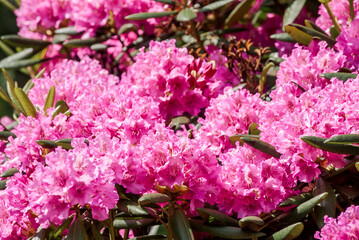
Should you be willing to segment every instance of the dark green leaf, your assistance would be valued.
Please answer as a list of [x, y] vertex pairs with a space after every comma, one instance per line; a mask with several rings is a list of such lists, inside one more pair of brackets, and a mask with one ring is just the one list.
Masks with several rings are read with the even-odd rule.
[[119, 210], [126, 213], [136, 216], [143, 216], [148, 215], [148, 211], [144, 208], [139, 205], [138, 203], [126, 200], [120, 200], [119, 204], [117, 205]]
[[6, 187], [6, 182], [9, 180], [7, 179], [5, 180], [1, 180], [0, 183], [0, 190], [4, 190]]
[[[5, 101], [9, 103], [11, 103], [12, 102], [8, 95], [5, 91], [5, 90], [0, 87], [0, 97]], [[1, 139], [1, 135], [0, 137]]]
[[254, 123], [251, 123], [249, 126], [249, 127], [248, 131], [249, 135], [260, 135], [261, 132], [258, 128], [258, 124]]
[[256, 138], [246, 137], [241, 137], [241, 141], [242, 140], [246, 143], [254, 148], [263, 152], [274, 157], [279, 158], [280, 158], [281, 154], [282, 153], [277, 152], [274, 146], [268, 143]]
[[341, 80], [345, 82], [346, 81], [349, 79], [355, 79], [358, 75], [356, 74], [340, 72], [334, 72], [332, 73], [324, 73], [319, 76], [321, 76], [327, 79], [336, 78], [339, 80]]
[[55, 141], [47, 140], [37, 140], [36, 143], [45, 148], [57, 148], [58, 146]]
[[241, 229], [248, 230], [246, 229], [253, 231], [258, 232], [261, 226], [262, 226], [265, 224], [263, 220], [259, 217], [255, 216], [246, 216], [248, 217], [244, 217], [239, 220], [239, 225]]
[[205, 6], [198, 10], [198, 12], [202, 12], [213, 11], [226, 5], [229, 3], [233, 2], [233, 0], [218, 0], [220, 1], [216, 1]]
[[291, 23], [293, 24], [285, 25], [287, 26], [291, 26], [296, 28], [305, 33], [310, 35], [310, 36], [318, 38], [318, 39], [326, 41], [328, 44], [328, 46], [332, 47], [335, 45], [336, 41], [332, 38], [326, 34], [323, 34], [323, 33], [308, 27], [297, 24]]
[[50, 42], [39, 40], [32, 39], [28, 38], [24, 38], [17, 35], [3, 35], [2, 37], [1, 35], [1, 40], [9, 45], [16, 47], [25, 47], [23, 48], [30, 47], [39, 47], [37, 46], [45, 47], [49, 45], [50, 43]]
[[72, 149], [74, 148], [71, 146], [72, 138], [68, 138], [66, 139], [62, 139], [55, 142], [55, 143], [57, 146], [61, 146], [62, 148], [67, 150]]
[[120, 35], [124, 33], [127, 33], [132, 31], [137, 32], [138, 28], [137, 26], [132, 23], [125, 23], [127, 24], [123, 24], [118, 31], [118, 35]]
[[209, 222], [209, 218], [213, 218], [223, 225], [235, 226], [236, 228], [238, 225], [238, 221], [227, 215], [223, 213], [213, 209], [205, 208], [197, 208], [196, 210], [201, 217], [207, 222]]
[[301, 11], [305, 4], [306, 0], [294, 0], [290, 5], [285, 11], [283, 18], [283, 32], [284, 30], [284, 26], [294, 22], [294, 21], [297, 17]]
[[142, 196], [138, 199], [138, 203], [141, 205], [147, 205], [153, 203], [163, 203], [171, 201], [171, 199], [168, 195], [160, 193], [149, 193]]
[[163, 3], [168, 4], [175, 4], [176, 2], [172, 0], [154, 0], [154, 1]]
[[43, 62], [49, 60], [47, 59], [22, 59], [24, 60], [20, 60], [8, 62], [4, 62], [0, 63], [0, 68], [11, 69], [17, 69], [21, 68], [35, 65]]
[[180, 206], [171, 205], [168, 211], [169, 216], [168, 217], [168, 229], [169, 235], [173, 237], [174, 240], [194, 240], [194, 238], [192, 230], [187, 217], [186, 216], [183, 210]]
[[55, 98], [55, 86], [51, 86], [51, 87], [48, 92], [46, 100], [44, 106], [44, 112], [45, 110], [45, 113], [48, 108], [53, 107]]
[[71, 27], [67, 27], [56, 29], [54, 33], [57, 34], [73, 35], [78, 35], [82, 33], [83, 32], [78, 32], [76, 31], [74, 26], [69, 26]]
[[142, 227], [147, 226], [155, 222], [157, 220], [150, 218], [126, 218], [128, 219], [120, 218], [115, 218], [113, 224], [114, 228], [125, 229], [139, 228]]
[[14, 90], [16, 96], [19, 101], [20, 104], [24, 111], [25, 111], [26, 115], [26, 116], [30, 116], [35, 117], [36, 115], [36, 110], [34, 106], [30, 100], [27, 95], [22, 89], [15, 87]]
[[317, 148], [321, 149], [325, 151], [342, 154], [352, 155], [356, 155], [359, 154], [359, 146], [350, 144], [329, 143], [324, 142], [328, 139], [312, 136], [305, 136], [301, 138], [301, 139], [308, 144]]
[[12, 168], [10, 169], [9, 169], [0, 174], [0, 177], [4, 178], [7, 177], [11, 177], [20, 171], [17, 170], [17, 168]]
[[56, 238], [60, 236], [70, 225], [72, 222], [75, 215], [73, 214], [63, 222], [56, 230], [54, 234], [54, 238]]
[[299, 205], [307, 201], [312, 198], [312, 194], [310, 193], [301, 193], [301, 194], [294, 196], [288, 198], [278, 205], [279, 207], [283, 207], [295, 205]]
[[63, 114], [69, 110], [69, 108], [67, 104], [62, 100], [58, 100], [60, 101], [57, 101], [55, 107], [56, 107], [54, 113], [53, 111], [52, 118], [53, 118], [58, 115], [58, 114], [63, 113]]
[[128, 239], [129, 240], [160, 240], [167, 239], [167, 237], [163, 235], [148, 235], [144, 236], [141, 236]]
[[106, 36], [102, 36], [100, 37], [85, 39], [76, 39], [70, 40], [64, 43], [63, 42], [63, 46], [69, 47], [70, 48], [85, 47], [89, 47], [94, 44], [103, 42], [107, 40], [108, 39]]
[[93, 236], [95, 240], [105, 240], [105, 239], [101, 234], [99, 230], [95, 225], [93, 221], [91, 224], [91, 228]]
[[147, 12], [132, 14], [125, 17], [126, 20], [143, 20], [151, 18], [157, 18], [162, 17], [169, 16], [173, 15], [177, 13], [177, 11], [166, 11], [164, 12]]
[[296, 238], [301, 234], [304, 229], [304, 227], [303, 223], [299, 222], [294, 224], [293, 224], [275, 233], [269, 238], [267, 239], [274, 240], [292, 240]]
[[355, 165], [356, 168], [359, 173], [359, 162], [356, 162]]
[[280, 33], [276, 34], [273, 34], [269, 37], [272, 39], [273, 39], [285, 42], [296, 43], [297, 41], [291, 37], [288, 33]]
[[359, 134], [341, 134], [343, 135], [338, 135], [330, 138], [325, 141], [325, 143], [337, 143], [342, 144], [355, 143], [359, 143]]
[[320, 177], [315, 181], [315, 186], [313, 190], [313, 196], [317, 196], [322, 193], [327, 192], [328, 193], [328, 197], [327, 197], [320, 203], [315, 207], [312, 213], [314, 219], [316, 223], [320, 230], [325, 224], [324, 223], [324, 216], [327, 215], [330, 217], [335, 218], [336, 216], [336, 199], [335, 194], [332, 188], [329, 183], [325, 181], [322, 177], [318, 176]]
[[78, 220], [76, 220], [71, 226], [68, 233], [65, 237], [64, 239], [67, 240], [87, 240], [88, 238], [84, 224]]
[[333, 39], [335, 40], [340, 34], [340, 32], [336, 29], [334, 25], [332, 26], [331, 26], [330, 30], [330, 34]]
[[225, 25], [229, 27], [236, 23], [243, 18], [245, 14], [249, 12], [253, 5], [255, 1], [256, 0], [243, 0], [235, 7], [226, 19], [225, 21]]
[[201, 232], [205, 232], [217, 237], [228, 239], [251, 239], [260, 237], [265, 236], [265, 234], [261, 232], [250, 232], [244, 231], [241, 229], [237, 227], [227, 226], [208, 226], [203, 224], [203, 222], [196, 220], [190, 220], [190, 223], [193, 228]]
[[349, 0], [350, 14], [351, 20], [354, 20], [355, 16], [354, 5], [353, 4], [353, 0]]
[[186, 9], [181, 10], [176, 17], [176, 20], [179, 21], [189, 21], [195, 19], [197, 16], [197, 14], [190, 9], [188, 8], [184, 8]]
[[305, 23], [306, 27], [313, 29], [326, 35], [329, 36], [327, 33], [314, 23], [309, 20], [305, 20]]
[[7, 131], [0, 131], [0, 140], [7, 140], [10, 136], [14, 138], [16, 138], [16, 135], [14, 133]]
[[9, 63], [15, 61], [21, 60], [32, 57], [33, 56], [42, 50], [44, 48], [39, 47], [37, 48], [27, 48], [23, 50], [5, 58], [0, 61], [0, 66], [6, 63]]

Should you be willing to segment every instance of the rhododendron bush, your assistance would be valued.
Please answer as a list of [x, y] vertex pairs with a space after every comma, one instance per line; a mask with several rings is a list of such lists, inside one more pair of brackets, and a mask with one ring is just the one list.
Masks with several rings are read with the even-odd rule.
[[148, 0], [128, 1], [122, 0], [92, 1], [64, 0], [28, 1], [2, 0], [0, 8], [17, 19], [18, 34], [0, 34], [0, 67], [2, 71], [0, 86], [1, 108], [6, 109], [0, 120], [0, 239], [76, 239], [83, 240], [173, 239], [177, 240], [210, 239], [359, 239], [359, 177], [359, 0], [216, 0]]

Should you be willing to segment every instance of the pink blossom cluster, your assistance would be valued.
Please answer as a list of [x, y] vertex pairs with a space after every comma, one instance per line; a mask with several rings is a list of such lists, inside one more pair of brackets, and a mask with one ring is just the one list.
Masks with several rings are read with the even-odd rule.
[[[109, 1], [103, 0], [87, 0], [83, 1], [75, 0], [57, 0], [33, 1], [23, 0], [19, 9], [15, 12], [17, 16], [17, 23], [20, 29], [19, 34], [24, 37], [39, 38], [46, 38], [45, 34], [46, 30], [52, 30], [67, 26], [75, 26], [76, 30], [81, 31], [86, 31], [88, 35], [93, 35], [98, 28], [105, 26], [111, 11], [113, 14], [117, 28], [128, 22], [124, 18], [128, 15], [141, 12], [153, 12], [164, 11], [164, 4], [151, 0], [143, 0], [139, 1], [129, 0], [113, 0]], [[150, 19], [145, 21], [141, 21], [145, 24], [145, 31], [148, 33], [153, 31], [153, 26], [159, 23], [157, 19]]]
[[[138, 96], [151, 96], [159, 105], [160, 111], [164, 119], [168, 120], [172, 117], [181, 115], [186, 112], [194, 116], [199, 114], [202, 108], [207, 107], [211, 98], [216, 97], [223, 90], [225, 86], [233, 85], [239, 80], [235, 79], [229, 79], [230, 72], [221, 64], [217, 75], [216, 71], [215, 62], [207, 62], [200, 59], [195, 59], [188, 53], [186, 48], [176, 48], [174, 39], [168, 42], [150, 42], [149, 51], [145, 52], [143, 48], [137, 56], [136, 62], [127, 69], [127, 73], [122, 76], [121, 83], [122, 87], [128, 89]], [[213, 50], [215, 59], [221, 59], [221, 56], [215, 56], [221, 52]]]
[[317, 231], [314, 237], [317, 239], [324, 240], [338, 239], [339, 240], [353, 240], [358, 239], [359, 233], [359, 206], [353, 206], [348, 207], [345, 212], [343, 212], [339, 215], [337, 219], [332, 218], [327, 216], [324, 217], [324, 222], [327, 224], [320, 230], [322, 231]]

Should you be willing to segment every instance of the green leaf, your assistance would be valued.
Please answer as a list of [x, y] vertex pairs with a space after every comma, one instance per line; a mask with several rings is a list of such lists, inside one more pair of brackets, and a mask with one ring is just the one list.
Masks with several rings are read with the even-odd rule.
[[163, 3], [168, 4], [175, 4], [176, 2], [172, 0], [154, 0], [154, 1]]
[[138, 27], [132, 23], [125, 23], [127, 24], [123, 24], [118, 31], [118, 33], [116, 34], [120, 35], [124, 33], [127, 33], [132, 31], [136, 32], [138, 31]]
[[218, 0], [220, 1], [216, 1], [205, 6], [198, 10], [198, 12], [204, 12], [213, 11], [222, 7], [228, 4], [229, 3], [233, 2], [233, 0]]
[[269, 37], [272, 39], [276, 39], [275, 40], [286, 42], [294, 43], [298, 42], [287, 33], [279, 33], [277, 34], [273, 34]]
[[95, 225], [93, 221], [91, 224], [91, 228], [93, 236], [95, 240], [105, 240], [105, 239], [101, 234], [99, 230]]
[[147, 210], [139, 205], [138, 203], [132, 201], [124, 200], [120, 200], [120, 201], [117, 206], [118, 206], [118, 209], [123, 212], [136, 216], [144, 216], [149, 214]]
[[330, 138], [325, 141], [325, 143], [337, 143], [342, 144], [355, 143], [359, 143], [359, 134], [341, 134], [343, 135], [338, 135]]
[[328, 143], [324, 142], [328, 139], [312, 136], [305, 136], [300, 138], [308, 144], [317, 148], [321, 149], [325, 151], [342, 154], [353, 155], [355, 155], [359, 154], [359, 146], [351, 144]]
[[350, 12], [350, 16], [351, 20], [354, 20], [355, 16], [355, 14], [353, 0], [349, 0]]
[[71, 48], [85, 47], [89, 47], [94, 44], [103, 42], [107, 40], [108, 39], [106, 36], [102, 36], [100, 37], [85, 39], [76, 39], [70, 40], [64, 43], [63, 42], [63, 46]]
[[249, 135], [260, 135], [261, 132], [258, 128], [259, 125], [255, 123], [251, 123], [249, 126], [249, 130], [248, 131]]
[[179, 21], [189, 21], [195, 19], [197, 16], [197, 14], [190, 9], [188, 8], [184, 8], [186, 9], [181, 10], [176, 17], [176, 20]]
[[142, 196], [138, 199], [138, 203], [141, 205], [147, 205], [153, 203], [163, 203], [171, 201], [171, 199], [168, 195], [160, 193], [149, 193]]
[[210, 226], [204, 225], [202, 221], [194, 220], [190, 219], [190, 223], [193, 228], [201, 232], [205, 232], [217, 237], [228, 239], [252, 239], [260, 237], [265, 236], [265, 234], [261, 232], [252, 232], [244, 231], [241, 229], [237, 227], [227, 226]]
[[304, 227], [303, 223], [299, 222], [294, 224], [293, 224], [273, 234], [269, 239], [278, 240], [292, 240], [298, 237], [303, 232], [304, 228]]
[[2, 190], [6, 189], [6, 182], [9, 180], [7, 179], [5, 180], [1, 180], [0, 183], [0, 190]]
[[12, 106], [19, 112], [22, 112], [25, 116], [25, 113], [16, 96], [14, 89], [14, 82], [11, 77], [8, 73], [3, 67], [2, 70], [2, 71], [4, 75], [6, 80], [7, 80], [7, 91], [13, 104]]
[[32, 39], [28, 38], [24, 38], [17, 35], [3, 35], [2, 37], [1, 35], [1, 40], [11, 46], [18, 47], [25, 47], [23, 48], [30, 47], [39, 47], [37, 46], [45, 47], [49, 45], [51, 43], [47, 41], [45, 41]]
[[242, 140], [246, 143], [254, 148], [263, 152], [274, 157], [279, 158], [280, 158], [281, 154], [282, 153], [277, 152], [274, 146], [268, 143], [256, 138], [246, 137], [241, 137], [241, 141]]
[[54, 234], [54, 238], [56, 238], [60, 236], [70, 225], [72, 222], [75, 215], [73, 214], [63, 222], [56, 230]]
[[299, 221], [306, 217], [310, 212], [311, 210], [328, 196], [328, 192], [326, 192], [316, 196], [309, 200], [301, 204], [297, 207], [290, 211], [291, 212], [284, 213], [271, 221], [272, 222], [277, 225], [279, 223], [278, 220], [280, 220], [280, 223], [291, 224]]
[[69, 138], [65, 139], [58, 140], [54, 143], [58, 146], [60, 146], [64, 149], [69, 150], [74, 148], [71, 146], [72, 138]]
[[15, 140], [16, 136], [14, 133], [7, 131], [0, 131], [0, 140], [6, 140], [4, 141], [8, 140], [8, 139], [10, 136], [14, 138]]
[[253, 5], [255, 1], [256, 0], [243, 0], [235, 7], [226, 19], [225, 21], [225, 25], [229, 27], [236, 23], [243, 18], [245, 14], [249, 12]]
[[129, 240], [160, 240], [167, 239], [167, 237], [163, 235], [148, 235], [144, 236], [141, 236], [128, 239]]
[[290, 5], [285, 11], [283, 18], [283, 32], [284, 30], [284, 26], [294, 22], [294, 21], [297, 17], [303, 8], [306, 2], [306, 0], [294, 0]]
[[248, 217], [244, 217], [239, 220], [239, 225], [241, 229], [248, 230], [246, 229], [253, 231], [258, 232], [261, 226], [262, 226], [265, 224], [263, 220], [259, 217], [255, 216], [246, 216]]
[[107, 50], [110, 46], [109, 46], [105, 44], [99, 43], [97, 43], [90, 46], [91, 51], [92, 50], [97, 51], [103, 51]]
[[23, 50], [5, 58], [0, 61], [0, 66], [5, 63], [9, 63], [15, 61], [21, 60], [32, 57], [33, 56], [42, 50], [44, 48], [40, 48], [38, 47], [36, 48], [27, 48]]
[[2, 41], [0, 39], [0, 49], [8, 56], [15, 54], [15, 52], [11, 49], [13, 48], [11, 48]]
[[303, 32], [310, 35], [311, 36], [327, 42], [328, 46], [332, 47], [335, 45], [336, 41], [332, 38], [326, 34], [323, 33], [314, 29], [304, 26], [297, 24], [291, 23], [293, 24], [286, 25], [289, 26], [294, 27]]
[[227, 215], [223, 213], [213, 209], [205, 208], [196, 208], [196, 210], [201, 217], [207, 222], [209, 222], [209, 219], [212, 218], [216, 220], [223, 225], [235, 226], [236, 228], [238, 225], [238, 221]]
[[57, 34], [55, 35], [54, 36], [52, 42], [54, 44], [61, 44], [67, 40], [71, 38], [70, 35], [61, 34]]
[[356, 162], [355, 165], [356, 168], [359, 173], [359, 162]]
[[27, 95], [30, 89], [31, 90], [34, 86], [34, 84], [31, 78], [28, 82], [27, 80], [27, 83], [24, 85], [23, 90]]
[[77, 219], [71, 226], [67, 235], [66, 235], [64, 239], [67, 240], [87, 240], [88, 238], [84, 224], [79, 220]]
[[55, 105], [56, 107], [52, 115], [52, 119], [53, 118], [59, 114], [61, 113], [65, 114], [69, 109], [68, 105], [62, 100], [58, 100], [60, 101], [57, 101]]
[[145, 12], [133, 14], [129, 15], [124, 18], [127, 20], [143, 20], [151, 18], [156, 18], [169, 16], [173, 15], [177, 13], [177, 11], [165, 11], [163, 12]]
[[339, 80], [341, 80], [345, 82], [346, 81], [349, 79], [354, 79], [359, 75], [355, 74], [342, 72], [335, 72], [331, 73], [324, 73], [319, 76], [323, 77], [327, 79], [336, 78]]
[[55, 141], [47, 140], [37, 140], [36, 143], [45, 148], [49, 148], [49, 149], [53, 148], [57, 148], [58, 146]]
[[188, 219], [183, 210], [180, 206], [172, 205], [170, 205], [170, 207], [168, 211], [169, 216], [168, 217], [168, 227], [169, 235], [173, 237], [174, 240], [190, 240], [194, 239], [193, 233], [190, 225]]
[[156, 220], [152, 218], [125, 218], [121, 217], [119, 218], [115, 218], [113, 222], [113, 224], [114, 228], [125, 229], [139, 228], [153, 224]]
[[0, 63], [0, 68], [11, 69], [17, 69], [29, 66], [32, 66], [43, 62], [49, 60], [47, 59], [22, 59], [24, 60], [19, 60], [8, 62], [4, 62]]
[[76, 31], [74, 26], [69, 26], [71, 27], [66, 27], [57, 29], [53, 32], [56, 34], [60, 34], [63, 35], [61, 34], [70, 35], [78, 35], [82, 33], [83, 32], [78, 32]]
[[327, 33], [314, 23], [309, 20], [305, 20], [305, 26], [309, 28], [313, 29], [326, 35], [328, 35]]
[[48, 92], [46, 100], [44, 106], [44, 110], [46, 114], [47, 116], [47, 113], [46, 112], [48, 108], [53, 107], [55, 98], [55, 86], [51, 86], [51, 87]]
[[0, 174], [0, 177], [4, 178], [7, 177], [11, 177], [15, 175], [15, 174], [19, 172], [17, 169], [18, 168], [13, 168], [9, 169]]
[[19, 101], [20, 104], [26, 114], [26, 116], [30, 116], [35, 117], [36, 115], [36, 110], [34, 106], [30, 100], [27, 95], [22, 89], [15, 87], [14, 90], [16, 96]]
[[330, 28], [330, 36], [335, 40], [340, 34], [340, 33], [334, 25], [333, 24]]
[[295, 40], [299, 43], [304, 45], [307, 46], [309, 45], [312, 40], [313, 37], [310, 35], [300, 30], [293, 26], [287, 25], [285, 26], [284, 27], [285, 31]]
[[277, 206], [282, 207], [283, 207], [295, 205], [299, 205], [307, 201], [312, 198], [312, 194], [310, 193], [302, 193], [295, 196], [292, 196], [288, 198], [282, 202]]
[[315, 182], [315, 186], [313, 190], [313, 196], [317, 196], [327, 191], [328, 195], [321, 203], [320, 203], [316, 206], [315, 207], [312, 213], [314, 219], [316, 223], [320, 230], [325, 224], [324, 223], [324, 216], [327, 215], [330, 217], [335, 218], [336, 216], [336, 199], [334, 191], [328, 182], [326, 182], [323, 178], [319, 176], [319, 177]]

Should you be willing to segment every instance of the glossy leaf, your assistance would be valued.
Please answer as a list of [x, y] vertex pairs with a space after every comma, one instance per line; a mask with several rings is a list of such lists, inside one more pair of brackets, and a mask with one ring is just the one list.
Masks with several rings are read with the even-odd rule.
[[207, 222], [209, 222], [209, 219], [212, 218], [215, 220], [216, 220], [223, 225], [235, 226], [236, 228], [238, 225], [238, 221], [227, 215], [223, 213], [213, 209], [205, 208], [196, 208], [196, 210], [201, 217]]
[[62, 100], [58, 100], [60, 101], [57, 101], [55, 107], [56, 105], [56, 107], [52, 115], [52, 119], [53, 118], [58, 115], [58, 114], [63, 113], [63, 114], [69, 110], [69, 108], [67, 104]]
[[48, 92], [46, 100], [44, 106], [44, 112], [45, 110], [45, 113], [48, 108], [53, 107], [55, 98], [55, 86], [51, 86], [51, 87]]
[[267, 239], [276, 240], [292, 240], [297, 238], [303, 232], [304, 228], [304, 227], [303, 223], [299, 222], [294, 224], [293, 224], [275, 233], [269, 238]]
[[189, 21], [195, 19], [197, 16], [197, 14], [190, 9], [188, 8], [184, 8], [186, 9], [181, 10], [176, 17], [176, 20], [179, 21]]
[[294, 21], [302, 10], [306, 2], [306, 0], [294, 0], [290, 5], [285, 11], [283, 18], [283, 29], [284, 31], [284, 26], [294, 22]]
[[319, 39], [327, 42], [328, 46], [332, 47], [335, 45], [336, 41], [332, 38], [326, 34], [323, 33], [314, 29], [304, 26], [297, 24], [296, 24], [293, 23], [286, 26], [291, 26], [296, 28], [305, 33], [311, 35], [309, 36], [315, 37]]
[[0, 183], [0, 190], [2, 190], [6, 189], [6, 182], [9, 180], [7, 179], [5, 180], [1, 180]]
[[20, 171], [17, 170], [17, 168], [12, 168], [10, 169], [9, 169], [0, 174], [0, 177], [4, 178], [7, 177], [11, 177]]
[[248, 13], [252, 7], [255, 1], [256, 0], [243, 0], [235, 7], [226, 19], [225, 21], [225, 25], [229, 27], [236, 23], [240, 20], [243, 19], [244, 15]]
[[49, 45], [50, 43], [50, 42], [39, 40], [32, 39], [28, 38], [24, 38], [17, 35], [3, 35], [2, 37], [1, 35], [1, 40], [11, 46], [18, 47], [25, 47], [23, 48], [30, 47], [35, 47], [39, 46], [44, 47]]
[[332, 73], [324, 73], [319, 76], [321, 76], [327, 79], [338, 78], [336, 79], [341, 80], [345, 82], [346, 81], [349, 79], [354, 79], [359, 75], [351, 73], [338, 72], [334, 72]]
[[299, 205], [307, 201], [312, 198], [312, 194], [310, 193], [302, 193], [295, 196], [292, 196], [286, 199], [277, 206], [282, 207], [283, 207], [295, 205]]
[[5, 58], [0, 61], [0, 65], [4, 64], [2, 63], [7, 63], [24, 59], [29, 58], [33, 56], [42, 50], [44, 48], [39, 48], [40, 47], [36, 48], [27, 48], [21, 51], [9, 56]]
[[299, 43], [304, 45], [307, 46], [309, 45], [312, 40], [313, 37], [310, 35], [300, 30], [295, 27], [288, 25], [287, 25], [284, 27], [286, 32], [295, 40]]
[[352, 155], [356, 155], [359, 154], [359, 146], [351, 144], [328, 143], [324, 142], [328, 139], [312, 136], [305, 136], [301, 138], [301, 139], [308, 144], [317, 148], [321, 149], [325, 151], [342, 154]]
[[359, 143], [359, 134], [341, 134], [343, 135], [338, 135], [330, 138], [325, 141], [325, 143], [337, 143], [342, 144], [355, 143]]
[[47, 140], [37, 140], [36, 143], [45, 148], [49, 148], [49, 149], [53, 148], [57, 148], [58, 146], [55, 141]]
[[0, 63], [0, 68], [11, 69], [17, 69], [21, 68], [35, 65], [43, 62], [49, 60], [47, 59], [22, 59], [24, 60], [19, 60], [8, 62], [4, 62]]
[[268, 143], [256, 138], [246, 137], [241, 137], [241, 141], [242, 140], [246, 143], [254, 148], [263, 152], [274, 157], [279, 158], [280, 158], [281, 154], [282, 153], [277, 152], [274, 146]]
[[216, 1], [205, 6], [198, 10], [198, 12], [204, 12], [213, 11], [222, 7], [228, 4], [229, 3], [233, 2], [233, 0], [218, 0], [220, 1]]
[[317, 196], [327, 191], [328, 195], [328, 196], [314, 208], [313, 213], [312, 211], [313, 218], [320, 229], [325, 225], [324, 222], [324, 216], [327, 215], [330, 217], [335, 218], [336, 216], [336, 199], [334, 191], [328, 182], [326, 182], [323, 178], [319, 176], [319, 177], [315, 182], [315, 186], [313, 190], [313, 196]]
[[27, 116], [30, 116], [35, 117], [36, 115], [36, 110], [34, 106], [30, 100], [27, 95], [22, 89], [15, 87], [14, 90], [16, 96], [20, 104]]
[[94, 44], [104, 42], [108, 38], [104, 36], [101, 37], [85, 39], [76, 39], [70, 40], [64, 43], [63, 42], [63, 46], [65, 46], [71, 48], [85, 47], [89, 47]]
[[68, 218], [58, 227], [54, 233], [54, 238], [56, 238], [60, 236], [70, 225], [72, 222], [75, 215], [73, 214]]
[[117, 206], [118, 206], [118, 209], [123, 212], [136, 216], [144, 216], [149, 214], [147, 210], [139, 205], [138, 203], [130, 201], [124, 200], [120, 200], [120, 201]]
[[167, 237], [162, 235], [148, 235], [144, 236], [141, 236], [128, 239], [129, 240], [160, 240], [167, 239]]
[[142, 196], [138, 199], [138, 203], [141, 205], [147, 205], [153, 203], [163, 203], [171, 201], [171, 199], [168, 195], [160, 193], [149, 193]]
[[275, 40], [286, 42], [294, 43], [298, 42], [287, 33], [279, 33], [277, 34], [273, 34], [269, 37], [272, 39], [276, 39]]
[[74, 148], [71, 146], [72, 138], [68, 138], [66, 139], [62, 139], [55, 142], [55, 143], [57, 146], [61, 146], [64, 149], [69, 150]]
[[168, 229], [169, 235], [173, 237], [174, 240], [194, 240], [194, 238], [192, 230], [190, 225], [188, 219], [183, 210], [180, 206], [171, 205], [168, 211], [169, 216], [168, 217]]
[[87, 240], [88, 238], [84, 224], [78, 220], [76, 220], [71, 226], [68, 233], [65, 237], [64, 239], [67, 240]]
[[151, 18], [156, 18], [169, 16], [173, 15], [177, 13], [177, 11], [165, 11], [163, 12], [145, 12], [133, 14], [129, 15], [124, 18], [127, 20], [143, 20]]
[[313, 29], [326, 35], [328, 35], [327, 33], [314, 23], [309, 20], [305, 20], [305, 26], [309, 28]]
[[80, 32], [78, 32], [76, 31], [74, 26], [69, 26], [71, 27], [66, 27], [57, 29], [53, 32], [56, 34], [60, 34], [71, 35], [78, 35], [82, 33]]
[[8, 140], [9, 137], [13, 137], [15, 140], [16, 136], [14, 133], [13, 133], [9, 131], [0, 131], [0, 140]]
[[257, 232], [259, 231], [260, 227], [264, 225], [265, 224], [263, 220], [259, 217], [255, 216], [246, 216], [248, 217], [244, 217], [239, 220], [239, 224], [240, 228], [245, 230], [246, 229]]
[[260, 237], [265, 236], [265, 234], [261, 232], [252, 232], [244, 231], [240, 228], [238, 227], [226, 226], [212, 226], [204, 225], [203, 222], [196, 220], [190, 220], [190, 223], [193, 228], [201, 232], [205, 232], [210, 234], [211, 235], [222, 238], [227, 239], [251, 239]]
[[120, 217], [122, 218], [115, 218], [113, 222], [113, 225], [115, 228], [124, 229], [140, 228], [146, 226], [147, 226], [155, 222], [157, 220], [150, 218], [124, 218]]

